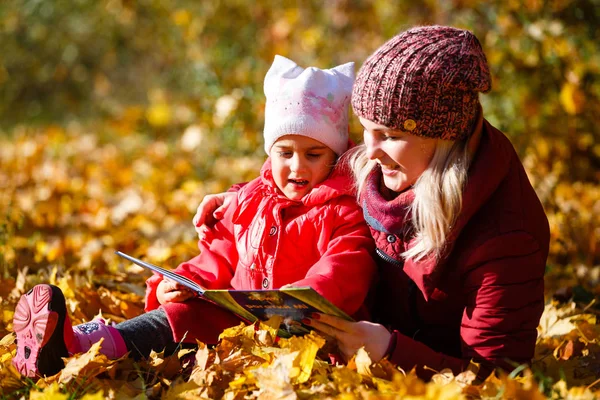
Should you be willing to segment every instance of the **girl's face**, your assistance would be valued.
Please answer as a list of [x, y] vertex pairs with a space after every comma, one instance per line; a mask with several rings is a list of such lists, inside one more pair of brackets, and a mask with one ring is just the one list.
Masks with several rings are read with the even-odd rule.
[[359, 118], [364, 130], [364, 142], [366, 146], [366, 154], [369, 159], [375, 160], [380, 164], [383, 175], [383, 182], [388, 189], [398, 193], [403, 191], [415, 183], [428, 166], [434, 154], [437, 140], [435, 139], [419, 137], [400, 130], [395, 130], [363, 118]]
[[277, 140], [270, 150], [270, 154], [273, 178], [277, 186], [288, 199], [299, 200], [313, 188], [327, 178], [337, 158], [333, 150], [317, 140], [302, 135], [285, 135]]

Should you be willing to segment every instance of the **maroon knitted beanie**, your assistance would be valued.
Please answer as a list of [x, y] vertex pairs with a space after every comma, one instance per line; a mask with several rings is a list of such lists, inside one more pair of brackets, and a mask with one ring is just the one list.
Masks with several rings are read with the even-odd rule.
[[479, 107], [478, 92], [488, 92], [491, 87], [491, 79], [485, 55], [477, 38], [469, 31], [443, 26], [424, 26], [408, 30], [389, 40], [367, 59], [359, 71], [353, 89], [352, 106], [356, 115], [387, 127], [406, 131], [418, 136], [451, 140], [467, 138], [473, 131]]

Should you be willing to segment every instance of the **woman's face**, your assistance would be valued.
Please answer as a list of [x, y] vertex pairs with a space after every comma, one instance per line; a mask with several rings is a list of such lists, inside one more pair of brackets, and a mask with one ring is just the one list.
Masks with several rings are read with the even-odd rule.
[[366, 156], [380, 164], [383, 175], [383, 181], [386, 187], [395, 192], [401, 192], [413, 185], [428, 166], [434, 154], [437, 141], [436, 139], [419, 137], [400, 130], [395, 130], [363, 118], [359, 118], [364, 130], [364, 142], [366, 146]]

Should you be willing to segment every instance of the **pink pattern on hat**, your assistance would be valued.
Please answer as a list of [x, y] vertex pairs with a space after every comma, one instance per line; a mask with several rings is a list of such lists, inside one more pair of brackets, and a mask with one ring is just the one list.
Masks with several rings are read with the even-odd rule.
[[284, 135], [295, 134], [310, 137], [323, 143], [333, 150], [338, 155], [346, 151], [348, 140], [348, 111], [352, 87], [354, 79], [354, 63], [349, 63], [326, 70], [311, 67], [304, 69], [298, 66], [292, 61], [284, 57], [276, 56], [273, 64], [266, 76], [264, 86], [267, 99], [265, 114], [265, 126], [264, 130], [265, 144], [265, 150], [268, 154], [271, 147], [276, 140]]

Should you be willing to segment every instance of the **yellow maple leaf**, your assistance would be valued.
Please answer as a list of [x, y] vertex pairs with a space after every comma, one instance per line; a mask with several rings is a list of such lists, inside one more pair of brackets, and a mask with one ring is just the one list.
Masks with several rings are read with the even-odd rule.
[[329, 376], [333, 381], [334, 384], [338, 391], [342, 393], [346, 392], [350, 392], [356, 388], [362, 381], [361, 376], [355, 371], [345, 367], [334, 367]]
[[58, 383], [54, 382], [50, 386], [46, 388], [42, 391], [32, 391], [29, 398], [32, 400], [67, 400], [70, 396], [66, 394], [61, 393], [59, 387]]
[[[433, 383], [429, 383], [426, 387], [426, 391], [425, 396], [419, 396], [418, 398], [424, 399], [439, 400], [461, 400], [466, 398], [462, 393], [462, 389], [457, 383], [453, 381], [446, 384]], [[409, 399], [412, 397], [404, 397]]]
[[100, 353], [101, 346], [104, 339], [102, 338], [101, 340], [91, 346], [87, 352], [73, 357], [69, 359], [64, 368], [60, 373], [59, 383], [67, 383], [73, 381], [79, 381], [88, 379], [97, 375], [105, 371], [113, 362], [109, 361], [106, 356]]
[[357, 352], [353, 359], [356, 366], [356, 369], [359, 374], [367, 376], [372, 376], [371, 367], [372, 362], [366, 350], [362, 346]]
[[[219, 336], [219, 340], [229, 337], [234, 337], [245, 334], [247, 331], [248, 326], [242, 322], [239, 325], [228, 328], [223, 331]], [[252, 330], [254, 329], [252, 326]], [[253, 332], [252, 335], [253, 337]]]
[[162, 400], [176, 400], [195, 399], [199, 398], [199, 392], [204, 391], [197, 383], [192, 380], [190, 381], [171, 386], [161, 397]]
[[325, 339], [313, 331], [312, 331], [307, 335], [301, 336], [295, 336], [288, 339], [280, 339], [280, 347], [283, 349], [288, 349], [292, 352], [297, 352], [297, 356], [294, 361], [290, 376], [293, 380], [294, 383], [303, 383], [309, 380], [318, 350], [325, 344]]
[[152, 350], [147, 361], [150, 367], [158, 373], [163, 377], [169, 379], [173, 379], [180, 373], [181, 369], [181, 364], [177, 354], [173, 354], [165, 357], [164, 351], [158, 353]]
[[270, 398], [295, 399], [296, 395], [292, 383], [292, 376], [295, 362], [299, 352], [292, 352], [287, 354], [283, 354], [278, 357], [269, 365], [255, 369], [252, 373], [256, 380], [259, 390], [257, 394], [259, 398]]
[[103, 400], [107, 397], [105, 397], [103, 391], [98, 391], [98, 392], [91, 394], [85, 394], [82, 398], [81, 396], [81, 400]]

